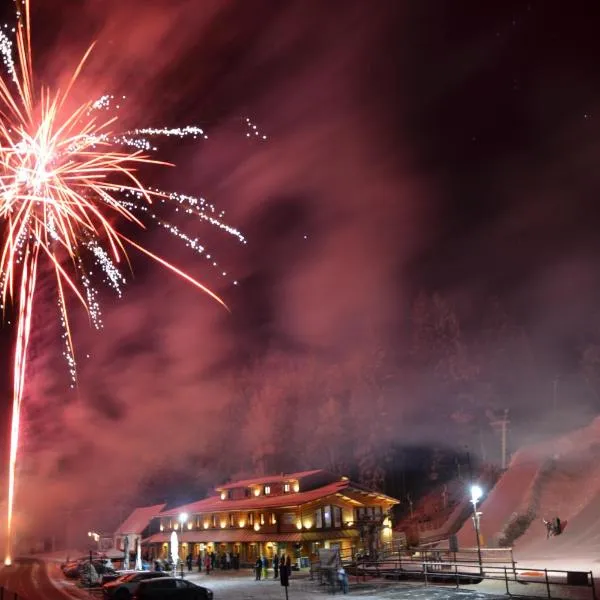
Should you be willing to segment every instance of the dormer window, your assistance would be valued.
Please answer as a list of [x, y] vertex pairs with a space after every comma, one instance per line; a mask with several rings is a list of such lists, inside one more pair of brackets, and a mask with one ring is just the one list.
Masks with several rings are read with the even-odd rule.
[[259, 489], [258, 487], [254, 489], [254, 496], [258, 497], [260, 494], [260, 487]]
[[289, 483], [285, 483], [284, 486], [284, 491], [285, 493], [289, 493], [290, 491], [290, 485]]
[[293, 491], [295, 492], [299, 492], [300, 487], [298, 482], [295, 482], [293, 486]]
[[264, 488], [264, 494], [267, 495], [271, 493], [271, 487], [269, 485], [265, 485]]

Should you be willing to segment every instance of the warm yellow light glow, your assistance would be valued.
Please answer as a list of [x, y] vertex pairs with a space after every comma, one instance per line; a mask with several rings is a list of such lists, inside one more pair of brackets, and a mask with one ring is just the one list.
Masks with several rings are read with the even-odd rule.
[[227, 524], [225, 520], [221, 520], [220, 522], [220, 526], [221, 528], [225, 528]]
[[351, 520], [347, 522], [347, 526], [352, 527], [354, 524], [355, 523]]
[[295, 482], [297, 483], [294, 483], [293, 487], [293, 491], [295, 492], [299, 492], [300, 486], [299, 488], [299, 483]]
[[383, 522], [383, 526], [386, 528], [390, 528], [391, 526], [391, 521], [389, 517], [386, 517]]
[[239, 526], [240, 528], [244, 528], [245, 526], [245, 521], [242, 519], [240, 519], [239, 522]]
[[260, 529], [260, 525], [257, 523], [255, 523], [254, 528], [255, 531], [259, 531]]
[[227, 496], [225, 491], [222, 491], [220, 496], [221, 498], [221, 500], [225, 500]]
[[313, 525], [312, 520], [308, 519], [305, 519], [304, 522], [304, 526], [306, 529], [310, 529], [312, 526]]
[[204, 521], [203, 527], [205, 528], [203, 529], [208, 529], [209, 525], [208, 521]]
[[276, 524], [277, 522], [277, 518], [275, 514], [272, 514], [271, 517], [271, 522], [272, 524]]
[[178, 529], [178, 525], [177, 521], [174, 525], [174, 529], [176, 530]]
[[260, 490], [259, 488], [255, 488], [254, 493], [255, 496], [259, 496], [260, 494]]
[[296, 524], [297, 529], [302, 529], [302, 524], [301, 520], [298, 520]]
[[162, 523], [160, 526], [160, 531], [164, 531], [164, 526]]
[[11, 566], [12, 562], [12, 560], [10, 556], [6, 556], [5, 560], [4, 561], [4, 565], [7, 566]]
[[192, 522], [188, 522], [187, 526], [188, 530], [191, 530], [193, 526]]

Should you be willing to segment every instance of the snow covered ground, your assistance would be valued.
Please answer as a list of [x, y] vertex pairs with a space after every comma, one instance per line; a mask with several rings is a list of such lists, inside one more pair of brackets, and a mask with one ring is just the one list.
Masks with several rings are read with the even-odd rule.
[[[506, 531], [506, 526], [517, 516], [528, 515], [533, 519], [524, 534], [516, 538], [513, 544], [514, 556], [521, 568], [590, 571], [600, 580], [600, 417], [587, 427], [552, 440], [523, 449], [516, 453], [508, 469], [482, 504], [481, 529], [485, 545], [495, 546]], [[543, 519], [550, 520], [558, 516], [565, 527], [561, 535], [547, 539]], [[459, 532], [459, 543], [463, 548], [472, 546], [474, 537], [473, 524], [469, 518]]]

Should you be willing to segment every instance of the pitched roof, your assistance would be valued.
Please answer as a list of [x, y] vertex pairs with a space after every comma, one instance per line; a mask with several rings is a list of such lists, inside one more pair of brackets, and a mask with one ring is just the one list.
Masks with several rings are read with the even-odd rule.
[[399, 501], [386, 495], [363, 488], [354, 484], [347, 479], [343, 479], [312, 490], [302, 492], [279, 495], [264, 495], [236, 500], [223, 500], [218, 496], [214, 496], [169, 510], [163, 512], [160, 516], [176, 516], [183, 512], [193, 514], [215, 512], [227, 512], [273, 508], [294, 507], [343, 492], [345, 490], [358, 492], [358, 494], [369, 493], [395, 504], [399, 503]]
[[218, 491], [236, 488], [253, 486], [271, 483], [283, 483], [292, 480], [300, 480], [304, 478], [324, 471], [320, 469], [313, 470], [286, 474], [279, 474], [237, 481], [218, 486], [214, 489]]
[[125, 534], [141, 534], [148, 525], [152, 518], [158, 515], [164, 508], [167, 504], [158, 504], [150, 506], [136, 508], [132, 512], [119, 526], [116, 531], [116, 533]]

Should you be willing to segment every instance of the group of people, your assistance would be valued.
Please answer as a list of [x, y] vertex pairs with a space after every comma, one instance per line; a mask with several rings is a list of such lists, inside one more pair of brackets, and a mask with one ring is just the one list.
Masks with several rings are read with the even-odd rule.
[[[206, 552], [204, 555], [200, 554], [196, 557], [195, 562], [199, 572], [201, 572], [204, 565], [207, 575], [212, 570], [219, 568], [223, 570], [227, 570], [232, 569], [239, 570], [240, 566], [240, 557], [238, 553], [227, 552], [223, 552], [218, 555], [214, 552]], [[189, 573], [193, 570], [194, 558], [191, 553], [185, 558]]]
[[[291, 558], [288, 554], [287, 557], [282, 554], [280, 558], [276, 553], [272, 560], [273, 576], [274, 580], [280, 578], [283, 570], [286, 569], [287, 579], [291, 576], [292, 567]], [[255, 565], [255, 576], [256, 581], [268, 578], [269, 560], [265, 555], [257, 558]]]

